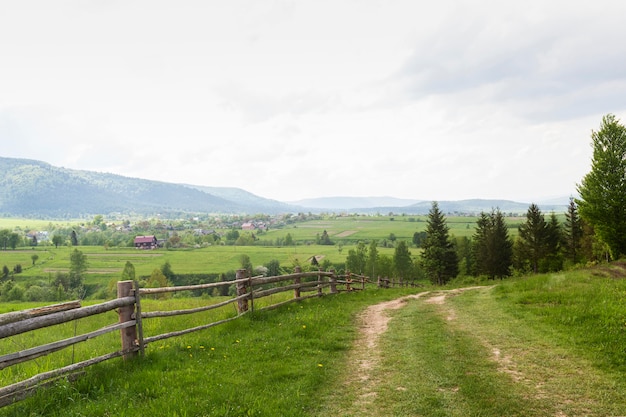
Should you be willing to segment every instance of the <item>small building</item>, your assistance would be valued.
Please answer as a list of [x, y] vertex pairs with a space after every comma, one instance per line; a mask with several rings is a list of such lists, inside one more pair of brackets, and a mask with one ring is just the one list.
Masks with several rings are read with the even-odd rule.
[[148, 236], [136, 236], [134, 240], [134, 245], [136, 249], [154, 249], [158, 247], [158, 241], [156, 237], [152, 235]]
[[256, 230], [256, 225], [252, 222], [246, 222], [241, 225], [242, 230]]

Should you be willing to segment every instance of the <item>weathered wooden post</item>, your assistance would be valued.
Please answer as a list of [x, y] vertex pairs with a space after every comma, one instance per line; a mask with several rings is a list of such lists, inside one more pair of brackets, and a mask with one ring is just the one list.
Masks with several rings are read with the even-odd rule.
[[380, 275], [378, 275], [377, 280], [377, 288], [382, 288], [382, 283]]
[[350, 291], [352, 290], [351, 285], [352, 280], [351, 278], [351, 274], [349, 270], [347, 270], [346, 273], [346, 291]]
[[[135, 350], [137, 345], [137, 332], [136, 325], [127, 327], [120, 330], [121, 336], [121, 348], [124, 353], [122, 358], [128, 359], [136, 355], [137, 351]], [[117, 281], [117, 298], [133, 297], [133, 281]], [[123, 323], [133, 321], [133, 314], [135, 311], [135, 304], [121, 307], [118, 310], [119, 323]]]
[[[296, 299], [300, 298], [300, 294], [301, 292], [299, 287], [295, 288], [294, 289], [294, 298], [296, 298]], [[302, 277], [298, 276], [294, 278], [294, 284], [300, 284], [301, 282], [301, 278]], [[296, 266], [294, 271], [296, 274], [300, 274], [301, 272], [301, 268], [300, 266]]]
[[139, 284], [137, 280], [133, 280], [133, 285], [135, 300], [135, 318], [137, 331], [138, 335], [137, 339], [138, 343], [139, 351], [142, 356], [145, 355], [145, 347], [143, 333], [143, 327], [141, 314], [142, 314], [140, 293], [139, 288]]
[[331, 294], [335, 294], [338, 292], [337, 289], [337, 277], [334, 269], [331, 269], [330, 271], [332, 275], [331, 274], [330, 281], [330, 292]]
[[[321, 273], [319, 274], [318, 275], [318, 280], [317, 293], [318, 297], [321, 297], [323, 294], [322, 288], [323, 280]], [[318, 268], [318, 272], [321, 272], [321, 268]]]
[[[236, 282], [236, 293], [237, 297], [239, 297], [247, 294], [246, 281]], [[248, 298], [242, 298], [238, 300], [238, 313], [242, 314], [248, 311]], [[247, 269], [240, 269], [236, 271], [236, 280], [238, 281], [246, 277]]]

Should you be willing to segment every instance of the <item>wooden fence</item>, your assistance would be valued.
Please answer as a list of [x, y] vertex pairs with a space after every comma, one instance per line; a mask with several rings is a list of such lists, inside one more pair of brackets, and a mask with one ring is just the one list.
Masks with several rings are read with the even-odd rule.
[[[258, 311], [276, 308], [282, 305], [328, 294], [365, 289], [368, 277], [348, 273], [339, 276], [333, 271], [302, 272], [296, 267], [296, 272], [288, 275], [265, 277], [246, 277], [246, 270], [238, 270], [236, 280], [189, 286], [154, 288], [139, 288], [136, 281], [120, 281], [117, 285], [117, 299], [82, 308], [80, 301], [75, 301], [0, 315], [0, 339], [116, 310], [118, 314], [118, 322], [84, 334], [0, 356], [0, 370], [47, 355], [111, 332], [120, 331], [122, 345], [120, 350], [38, 374], [16, 383], [0, 388], [0, 408], [25, 398], [41, 387], [48, 385], [65, 376], [75, 376], [84, 368], [117, 357], [129, 358], [142, 353], [150, 343], [206, 329], [234, 320], [255, 309], [255, 300], [285, 291], [293, 291], [293, 298], [257, 309]], [[141, 297], [158, 294], [216, 288], [235, 284], [237, 294], [232, 298], [218, 303], [185, 310], [143, 312], [141, 308]], [[222, 320], [158, 335], [144, 335], [142, 322], [152, 318], [185, 315], [219, 308], [236, 303], [237, 315]]]

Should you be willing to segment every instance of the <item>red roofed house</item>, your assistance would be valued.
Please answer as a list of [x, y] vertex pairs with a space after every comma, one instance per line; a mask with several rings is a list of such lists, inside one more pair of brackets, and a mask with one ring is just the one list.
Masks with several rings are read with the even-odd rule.
[[157, 238], [154, 236], [136, 236], [134, 240], [134, 245], [136, 249], [153, 249], [157, 248], [158, 244]]

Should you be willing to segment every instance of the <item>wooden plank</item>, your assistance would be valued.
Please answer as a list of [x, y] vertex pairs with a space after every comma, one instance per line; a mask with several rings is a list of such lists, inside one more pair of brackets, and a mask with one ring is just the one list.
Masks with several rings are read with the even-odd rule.
[[288, 286], [277, 287], [265, 290], [258, 290], [254, 291], [254, 298], [260, 298], [271, 295], [295, 289], [298, 289], [310, 287], [316, 287], [320, 284], [316, 281], [307, 282], [287, 285]]
[[54, 370], [42, 373], [17, 383], [0, 388], [0, 398], [12, 394], [37, 385], [42, 382], [59, 376], [67, 374], [86, 367], [91, 366], [104, 361], [118, 357], [128, 353], [124, 351], [119, 351], [87, 360]]
[[101, 335], [135, 325], [135, 321], [130, 321], [128, 322], [120, 323], [105, 327], [95, 331], [63, 340], [43, 345], [13, 353], [0, 356], [0, 370], [12, 365], [34, 359], [54, 352], [78, 343], [83, 342]]
[[305, 296], [298, 298], [292, 298], [288, 300], [275, 304], [258, 309], [258, 311], [263, 311], [272, 310], [280, 307], [287, 304], [304, 300], [310, 298], [318, 297], [317, 293], [311, 295]]
[[11, 312], [0, 314], [0, 325], [3, 325], [16, 322], [27, 319], [46, 315], [62, 311], [79, 308], [81, 307], [80, 300], [51, 305], [13, 312]]
[[135, 297], [123, 297], [99, 304], [94, 305], [71, 310], [54, 313], [43, 316], [28, 319], [13, 323], [10, 323], [0, 326], [0, 339], [34, 330], [59, 324], [117, 309], [124, 306], [133, 305], [135, 301]]
[[155, 294], [171, 292], [186, 291], [204, 289], [223, 286], [236, 284], [239, 282], [244, 282], [249, 280], [249, 278], [246, 278], [238, 280], [217, 282], [213, 283], [193, 285], [183, 286], [170, 287], [152, 288], [142, 288], [139, 290], [140, 294]]
[[316, 278], [321, 275], [324, 276], [331, 276], [334, 274], [332, 272], [315, 271], [311, 272], [304, 272], [285, 275], [267, 277], [253, 278], [252, 283], [253, 286], [262, 285], [276, 282], [287, 281], [291, 281], [297, 278], [305, 278], [314, 277]]
[[236, 302], [240, 299], [244, 299], [249, 297], [249, 293], [241, 296], [210, 305], [191, 309], [175, 310], [165, 311], [145, 312], [141, 314], [141, 318], [148, 318], [165, 317], [189, 314], [205, 311], [218, 308]]
[[166, 339], [173, 337], [179, 336], [198, 331], [206, 329], [222, 324], [229, 322], [238, 318], [243, 314], [215, 322], [195, 327], [182, 330], [159, 335], [145, 338], [144, 341], [146, 344]]

